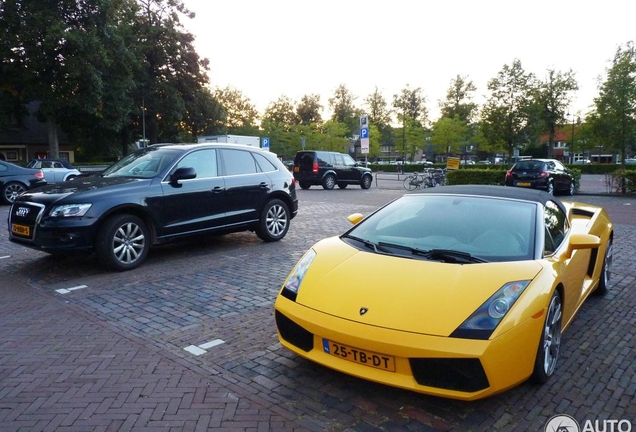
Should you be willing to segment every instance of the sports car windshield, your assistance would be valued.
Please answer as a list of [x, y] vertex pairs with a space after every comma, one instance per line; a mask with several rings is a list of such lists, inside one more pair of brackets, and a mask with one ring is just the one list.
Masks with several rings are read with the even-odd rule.
[[530, 260], [534, 256], [537, 204], [524, 201], [486, 197], [426, 194], [422, 195], [407, 195], [391, 203], [362, 221], [341, 238], [348, 243], [370, 252], [396, 255], [417, 259], [430, 259], [465, 264], [487, 262]]
[[178, 156], [183, 153], [174, 150], [166, 149], [159, 147], [151, 147], [132, 153], [125, 157], [108, 168], [101, 175], [105, 177], [123, 177], [152, 178], [163, 172], [169, 166], [171, 166]]

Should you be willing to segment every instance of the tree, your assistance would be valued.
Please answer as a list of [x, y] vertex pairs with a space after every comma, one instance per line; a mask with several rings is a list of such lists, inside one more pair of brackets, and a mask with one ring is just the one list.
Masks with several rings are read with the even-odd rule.
[[332, 111], [332, 121], [345, 124], [348, 127], [349, 135], [357, 134], [359, 127], [359, 118], [362, 113], [360, 109], [357, 109], [354, 105], [355, 96], [348, 90], [344, 84], [341, 84], [335, 91], [333, 97], [329, 99], [329, 106]]
[[570, 70], [564, 73], [549, 69], [545, 80], [539, 83], [536, 90], [535, 99], [537, 112], [539, 116], [538, 121], [545, 126], [549, 134], [548, 153], [548, 157], [554, 158], [554, 139], [557, 127], [565, 123], [567, 110], [572, 100], [571, 93], [578, 90], [578, 85], [574, 77], [574, 73]]
[[368, 109], [367, 113], [369, 117], [369, 122], [376, 125], [379, 130], [389, 127], [391, 123], [391, 111], [386, 100], [376, 86], [374, 92], [365, 98], [366, 105]]
[[300, 102], [297, 106], [296, 111], [300, 124], [308, 126], [314, 124], [322, 124], [323, 121], [320, 113], [322, 109], [322, 105], [320, 103], [320, 98], [319, 94], [303, 95]]
[[595, 100], [595, 111], [588, 116], [587, 120], [597, 140], [603, 143], [605, 147], [612, 150], [621, 155], [623, 162], [627, 157], [629, 151], [636, 152], [636, 50], [632, 41], [617, 49], [611, 65], [607, 70], [606, 76], [599, 89], [599, 95]]
[[135, 4], [126, 0], [118, 1], [97, 0], [90, 2], [78, 2], [74, 0], [62, 0], [55, 2], [40, 0], [6, 0], [0, 4], [0, 45], [2, 77], [0, 87], [8, 88], [24, 105], [34, 100], [39, 102], [38, 118], [47, 124], [49, 139], [49, 156], [59, 158], [59, 145], [58, 132], [60, 124], [72, 135], [75, 124], [82, 128], [85, 118], [103, 130], [112, 131], [121, 129], [132, 105], [127, 94], [133, 86], [133, 55], [127, 44], [126, 31], [119, 31], [126, 26], [135, 9]]
[[216, 88], [215, 97], [222, 106], [226, 114], [226, 125], [227, 133], [243, 135], [258, 135], [258, 127], [257, 123], [258, 117], [258, 112], [251, 102], [249, 98], [245, 97], [240, 90], [228, 86], [223, 89]]
[[293, 103], [286, 95], [281, 95], [277, 100], [269, 104], [265, 110], [262, 119], [261, 126], [265, 123], [270, 123], [284, 130], [291, 131], [292, 126], [300, 123]]
[[453, 119], [456, 115], [460, 121], [471, 122], [478, 105], [472, 102], [472, 95], [477, 89], [472, 81], [467, 81], [467, 77], [458, 75], [452, 81], [447, 92], [446, 99], [439, 102], [442, 117]]
[[532, 95], [534, 75], [524, 71], [520, 61], [515, 59], [511, 65], [504, 65], [502, 69], [497, 76], [489, 81], [487, 86], [491, 93], [482, 112], [482, 123], [484, 136], [492, 143], [502, 142], [506, 144], [510, 157], [514, 152], [514, 148], [527, 141], [525, 131], [529, 118], [528, 109], [533, 101]]
[[402, 140], [402, 148], [403, 158], [408, 153], [412, 158], [418, 149], [423, 149], [425, 144], [424, 124], [427, 122], [427, 111], [425, 105], [426, 99], [422, 92], [421, 88], [411, 89], [407, 83], [405, 88], [401, 90], [400, 94], [393, 95], [393, 108], [395, 108], [398, 120], [402, 125], [402, 129], [400, 133]]
[[431, 140], [437, 148], [437, 153], [462, 153], [469, 141], [469, 134], [470, 130], [466, 121], [459, 118], [457, 114], [453, 118], [441, 117], [433, 126], [433, 131]]

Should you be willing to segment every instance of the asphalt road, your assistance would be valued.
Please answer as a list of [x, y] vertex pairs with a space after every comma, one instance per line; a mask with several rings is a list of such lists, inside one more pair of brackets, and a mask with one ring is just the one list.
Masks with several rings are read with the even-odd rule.
[[[562, 356], [554, 377], [542, 387], [526, 383], [494, 397], [470, 403], [435, 398], [359, 380], [304, 361], [279, 346], [273, 320], [273, 302], [282, 281], [304, 251], [320, 238], [341, 233], [350, 225], [345, 217], [352, 213], [368, 213], [405, 192], [392, 184], [382, 184], [365, 191], [357, 187], [328, 191], [317, 188], [299, 191], [300, 211], [284, 241], [271, 244], [261, 242], [253, 233], [241, 233], [167, 245], [152, 250], [146, 263], [134, 271], [119, 273], [102, 270], [93, 257], [56, 258], [9, 243], [4, 227], [0, 233], [0, 431], [370, 431], [544, 431], [546, 423], [553, 415], [566, 414], [580, 422], [612, 422], [616, 426], [636, 428], [636, 365], [634, 361], [636, 313], [636, 196], [618, 197], [584, 189], [574, 200], [605, 206], [615, 223], [614, 272], [609, 294], [590, 298], [563, 337]], [[5, 221], [9, 206], [0, 206], [0, 220]]]

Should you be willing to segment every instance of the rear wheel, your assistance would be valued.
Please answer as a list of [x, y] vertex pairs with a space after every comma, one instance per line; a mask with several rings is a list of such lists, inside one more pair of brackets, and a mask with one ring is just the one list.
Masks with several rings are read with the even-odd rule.
[[299, 182], [300, 187], [305, 190], [310, 188], [311, 187], [311, 183], [303, 181]]
[[613, 256], [613, 243], [611, 237], [607, 243], [601, 276], [600, 275], [599, 285], [594, 293], [598, 295], [605, 295], [607, 292], [611, 277]]
[[362, 177], [360, 185], [362, 189], [368, 189], [370, 188], [372, 184], [372, 180], [371, 176], [367, 175], [366, 175]]
[[20, 183], [15, 182], [11, 182], [4, 185], [2, 189], [2, 200], [8, 204], [12, 204], [18, 196], [27, 190], [26, 186]]
[[268, 242], [278, 241], [283, 238], [286, 234], [289, 228], [290, 222], [290, 213], [286, 204], [282, 201], [278, 199], [272, 199], [263, 208], [256, 233], [261, 240]]
[[562, 321], [562, 305], [561, 296], [558, 290], [555, 290], [551, 298], [548, 308], [541, 337], [539, 343], [532, 379], [537, 383], [545, 383], [554, 373], [559, 356], [561, 339]]
[[139, 266], [145, 259], [150, 247], [150, 235], [147, 227], [143, 220], [136, 216], [127, 214], [120, 214], [112, 217], [105, 222], [98, 234], [96, 244], [96, 252], [102, 264], [119, 271], [124, 271], [133, 269]]
[[322, 184], [323, 188], [327, 190], [331, 190], [335, 187], [336, 183], [336, 179], [334, 175], [328, 174], [330, 175], [325, 176], [322, 182]]

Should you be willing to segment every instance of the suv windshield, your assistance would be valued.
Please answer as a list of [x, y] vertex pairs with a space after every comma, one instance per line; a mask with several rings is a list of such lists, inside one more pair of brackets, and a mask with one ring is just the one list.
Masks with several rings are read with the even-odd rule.
[[124, 177], [151, 178], [156, 176], [173, 163], [182, 152], [177, 150], [165, 149], [159, 147], [151, 148], [140, 150], [125, 157], [108, 168], [101, 175], [105, 177]]

